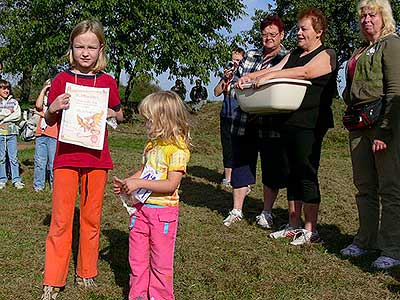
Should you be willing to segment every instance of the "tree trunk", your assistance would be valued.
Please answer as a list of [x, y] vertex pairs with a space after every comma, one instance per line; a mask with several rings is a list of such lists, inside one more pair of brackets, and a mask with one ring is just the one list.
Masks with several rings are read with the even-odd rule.
[[117, 85], [118, 88], [120, 83], [121, 67], [119, 66], [119, 62], [117, 62], [117, 67], [115, 73], [115, 78]]
[[128, 103], [129, 97], [134, 84], [134, 76], [131, 74], [129, 74], [129, 79], [126, 87], [125, 90], [124, 104], [127, 105]]
[[24, 102], [29, 102], [29, 98], [32, 84], [32, 72], [33, 68], [32, 65], [27, 65], [23, 71], [23, 74], [21, 82], [21, 101]]

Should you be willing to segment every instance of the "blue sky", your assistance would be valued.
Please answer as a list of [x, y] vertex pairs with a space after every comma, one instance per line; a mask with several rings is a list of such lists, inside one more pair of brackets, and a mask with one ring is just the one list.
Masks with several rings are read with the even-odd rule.
[[[272, 3], [272, 1], [251, 0], [247, 1], [243, 1], [246, 6], [246, 11], [247, 15], [242, 17], [242, 19], [234, 22], [232, 26], [232, 34], [236, 34], [241, 32], [249, 30], [252, 26], [252, 22], [250, 17], [254, 15], [255, 10], [258, 9], [266, 10], [268, 3]], [[164, 73], [157, 77], [158, 82], [157, 83], [163, 90], [168, 90], [174, 85], [175, 79], [169, 80], [168, 77], [168, 73]], [[209, 95], [209, 99], [214, 99], [223, 100], [222, 96], [218, 97], [214, 97], [213, 92], [214, 87], [219, 82], [219, 78], [214, 77], [211, 73], [210, 82], [206, 87]], [[190, 83], [189, 79], [183, 79], [186, 87], [187, 91], [186, 99], [189, 99], [189, 94], [192, 86]]]

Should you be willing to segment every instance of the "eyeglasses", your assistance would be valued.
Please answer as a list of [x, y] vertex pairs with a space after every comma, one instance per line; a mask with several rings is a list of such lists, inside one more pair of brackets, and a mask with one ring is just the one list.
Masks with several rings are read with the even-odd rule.
[[272, 39], [276, 37], [281, 33], [277, 32], [275, 33], [262, 33], [262, 38], [272, 38]]
[[10, 90], [10, 87], [5, 86], [1, 86], [0, 89], [6, 90]]

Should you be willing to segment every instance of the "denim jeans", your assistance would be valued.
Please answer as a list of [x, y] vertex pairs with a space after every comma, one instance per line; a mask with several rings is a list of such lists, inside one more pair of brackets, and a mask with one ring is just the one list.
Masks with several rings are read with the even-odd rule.
[[12, 179], [12, 183], [21, 182], [21, 178], [19, 174], [19, 166], [17, 154], [17, 135], [0, 135], [0, 182], [4, 183], [7, 182], [6, 165], [6, 154], [8, 154]]
[[57, 139], [47, 136], [43, 135], [41, 136], [37, 136], [35, 140], [35, 147], [34, 170], [34, 190], [41, 190], [45, 188], [46, 177], [46, 173], [50, 174], [49, 175], [49, 180], [50, 186], [52, 189], [53, 181], [53, 167], [54, 157], [56, 149]]

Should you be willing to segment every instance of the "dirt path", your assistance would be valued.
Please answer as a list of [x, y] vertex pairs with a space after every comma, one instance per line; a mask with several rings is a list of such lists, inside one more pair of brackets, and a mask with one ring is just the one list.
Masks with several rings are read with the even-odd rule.
[[18, 150], [31, 149], [35, 147], [35, 145], [34, 141], [30, 141], [28, 142], [18, 142]]

